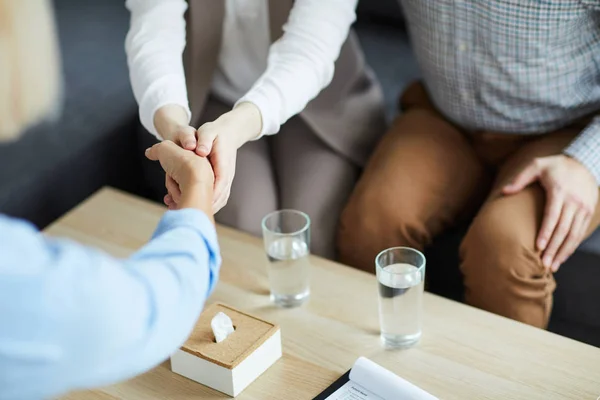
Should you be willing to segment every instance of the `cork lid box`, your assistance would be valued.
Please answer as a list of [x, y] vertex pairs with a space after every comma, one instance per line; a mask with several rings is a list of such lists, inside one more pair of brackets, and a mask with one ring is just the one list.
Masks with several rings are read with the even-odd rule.
[[[280, 358], [282, 354], [280, 328], [276, 325], [223, 304], [216, 303], [209, 306], [203, 311], [191, 335], [184, 345], [171, 358], [171, 367], [172, 371], [231, 396], [236, 396]], [[211, 327], [211, 320], [219, 312], [225, 312], [231, 319], [236, 330], [220, 343], [216, 343]]]

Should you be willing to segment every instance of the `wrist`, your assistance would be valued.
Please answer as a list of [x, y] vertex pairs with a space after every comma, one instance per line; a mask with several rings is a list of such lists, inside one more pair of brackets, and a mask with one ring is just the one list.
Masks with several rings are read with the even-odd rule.
[[178, 205], [180, 209], [190, 208], [199, 210], [203, 212], [214, 222], [212, 205], [213, 201], [213, 189], [212, 185], [208, 185], [201, 183], [193, 185], [190, 189], [184, 190], [182, 194], [181, 199]]
[[221, 116], [222, 122], [226, 124], [235, 124], [235, 129], [227, 130], [236, 135], [234, 139], [237, 147], [238, 148], [249, 141], [257, 138], [260, 136], [262, 129], [262, 116], [260, 111], [255, 104], [248, 102], [244, 102], [239, 104], [229, 112]]
[[587, 167], [579, 160], [575, 157], [565, 154], [561, 154], [558, 156], [562, 162], [566, 162], [568, 164], [587, 169]]
[[183, 106], [176, 104], [169, 104], [159, 108], [155, 113], [153, 119], [154, 126], [161, 137], [166, 140], [173, 140], [176, 132], [182, 127], [188, 126], [189, 122], [189, 118], [188, 113]]

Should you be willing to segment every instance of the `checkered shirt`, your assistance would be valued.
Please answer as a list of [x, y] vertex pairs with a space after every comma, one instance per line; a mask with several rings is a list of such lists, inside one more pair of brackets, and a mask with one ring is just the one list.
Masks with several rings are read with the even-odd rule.
[[[600, 0], [402, 0], [412, 42], [424, 81], [435, 104], [448, 119], [468, 130], [484, 130], [517, 134], [543, 134], [563, 127], [587, 115], [600, 112]], [[585, 165], [600, 183], [600, 117], [596, 117], [564, 151]]]

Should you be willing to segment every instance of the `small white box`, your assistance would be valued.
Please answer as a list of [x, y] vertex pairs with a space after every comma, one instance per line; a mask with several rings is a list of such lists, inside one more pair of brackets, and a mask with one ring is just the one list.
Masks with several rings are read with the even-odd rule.
[[[279, 359], [282, 355], [280, 328], [276, 325], [222, 304], [217, 303], [209, 306], [202, 313], [193, 332], [186, 342], [171, 358], [171, 367], [172, 371], [207, 386], [231, 396], [235, 397]], [[232, 320], [235, 331], [220, 343], [216, 343], [210, 324], [211, 320], [219, 312], [225, 312]]]

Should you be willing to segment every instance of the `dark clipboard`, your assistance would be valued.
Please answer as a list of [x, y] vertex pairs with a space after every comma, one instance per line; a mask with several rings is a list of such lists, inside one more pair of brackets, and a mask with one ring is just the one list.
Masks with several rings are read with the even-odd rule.
[[325, 400], [350, 380], [350, 370], [349, 370], [331, 385], [321, 393], [317, 396], [312, 399], [314, 400]]

